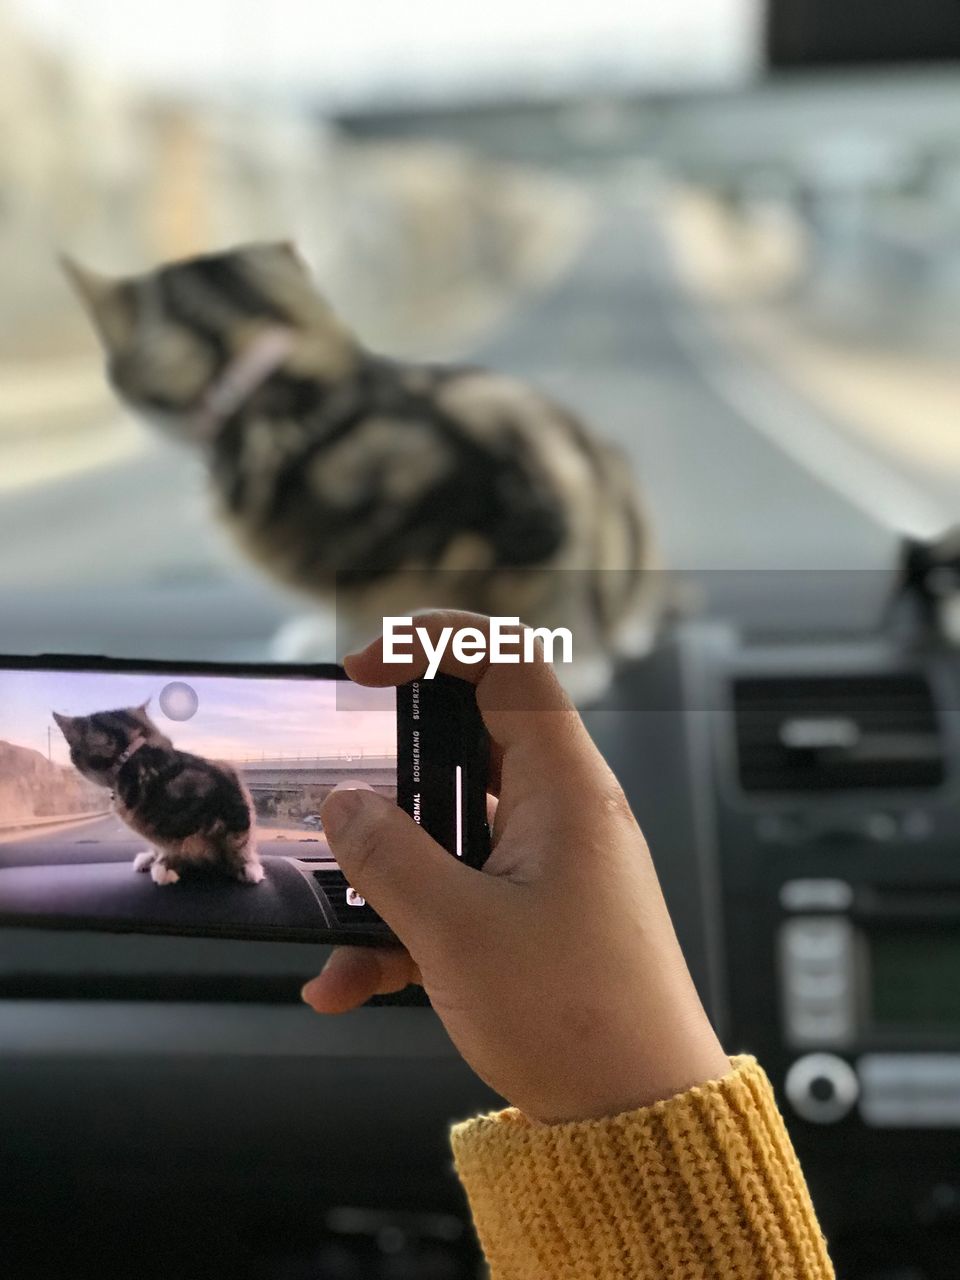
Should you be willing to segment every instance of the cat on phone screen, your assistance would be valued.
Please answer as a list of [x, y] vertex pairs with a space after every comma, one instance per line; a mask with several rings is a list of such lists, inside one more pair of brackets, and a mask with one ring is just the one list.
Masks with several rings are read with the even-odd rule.
[[257, 885], [265, 876], [256, 848], [254, 810], [250, 795], [236, 771], [229, 765], [176, 749], [150, 718], [144, 704], [137, 707], [99, 712], [81, 717], [52, 713], [68, 744], [73, 765], [89, 781], [112, 792], [116, 815], [132, 830], [149, 841], [151, 848], [136, 855], [133, 866], [137, 872], [148, 872], [157, 885], [175, 885], [184, 872], [214, 872], [246, 884]]

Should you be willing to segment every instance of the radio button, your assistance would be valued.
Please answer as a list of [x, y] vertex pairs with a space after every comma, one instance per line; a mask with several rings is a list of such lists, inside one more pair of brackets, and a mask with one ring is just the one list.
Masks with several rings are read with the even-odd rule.
[[960, 1055], [948, 1053], [887, 1054], [875, 1053], [865, 1055], [858, 1060], [863, 1089], [860, 1110], [863, 1119], [868, 1125], [885, 1128], [960, 1128]]
[[809, 1011], [804, 1008], [795, 1008], [788, 1011], [786, 1022], [787, 1037], [793, 1046], [802, 1047], [822, 1045], [840, 1049], [850, 1044], [853, 1038], [853, 1020], [841, 1009], [832, 1009], [828, 1011]]
[[797, 1114], [812, 1123], [829, 1124], [842, 1120], [850, 1113], [859, 1095], [859, 1082], [855, 1071], [846, 1061], [832, 1054], [810, 1054], [794, 1062], [787, 1073], [784, 1086], [786, 1097]]
[[784, 1032], [788, 1043], [798, 1048], [830, 1047], [843, 1048], [850, 1044], [854, 1038], [856, 1009], [852, 983], [853, 929], [845, 918], [812, 916], [789, 919], [781, 927], [779, 935], [781, 977], [781, 1003]]
[[934, 825], [930, 814], [923, 810], [911, 810], [903, 816], [901, 827], [904, 838], [913, 841], [922, 841], [928, 839], [933, 834]]
[[782, 908], [787, 911], [844, 911], [849, 909], [853, 900], [853, 890], [851, 885], [841, 879], [823, 878], [821, 879], [799, 879], [788, 881], [781, 885], [779, 896]]
[[803, 1004], [806, 1009], [821, 1006], [835, 1007], [836, 1002], [845, 999], [849, 989], [847, 975], [842, 966], [803, 965], [795, 967], [787, 973], [787, 981], [791, 996], [794, 1000]]
[[841, 961], [847, 954], [851, 938], [850, 924], [845, 920], [829, 917], [807, 917], [788, 921], [781, 929], [782, 946], [789, 956], [801, 960], [832, 960]]
[[887, 843], [897, 838], [900, 833], [900, 825], [896, 816], [882, 810], [865, 815], [863, 822], [863, 832], [867, 838], [877, 843]]

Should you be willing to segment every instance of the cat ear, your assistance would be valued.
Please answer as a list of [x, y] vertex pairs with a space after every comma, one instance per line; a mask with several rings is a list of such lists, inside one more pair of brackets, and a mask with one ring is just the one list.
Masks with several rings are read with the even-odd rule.
[[275, 242], [269, 246], [272, 251], [292, 263], [305, 274], [309, 274], [310, 270], [309, 265], [293, 240], [284, 240]]
[[91, 312], [95, 312], [97, 308], [115, 288], [116, 284], [106, 276], [91, 269], [78, 262], [66, 253], [59, 253], [59, 261], [62, 269], [80, 299]]
[[119, 345], [128, 329], [130, 320], [127, 304], [128, 298], [125, 282], [108, 277], [81, 264], [67, 254], [60, 254], [60, 264], [67, 278], [91, 319], [101, 339], [107, 347]]
[[148, 724], [151, 723], [148, 713], [149, 706], [152, 699], [148, 697], [145, 701], [136, 707], [131, 709], [133, 714], [142, 721]]
[[60, 714], [53, 710], [52, 714], [53, 718], [61, 730], [65, 735], [69, 735], [71, 729], [74, 721], [74, 717]]

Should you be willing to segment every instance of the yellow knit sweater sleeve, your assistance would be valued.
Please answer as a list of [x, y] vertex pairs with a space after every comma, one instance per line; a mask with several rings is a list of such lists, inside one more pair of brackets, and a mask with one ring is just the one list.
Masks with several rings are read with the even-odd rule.
[[512, 1109], [457, 1125], [451, 1134], [454, 1156], [494, 1280], [810, 1280], [828, 1280], [834, 1275], [802, 1174], [766, 1076], [753, 1058], [739, 1057], [729, 1075], [649, 1107], [605, 1120], [549, 1126], [535, 1125]]

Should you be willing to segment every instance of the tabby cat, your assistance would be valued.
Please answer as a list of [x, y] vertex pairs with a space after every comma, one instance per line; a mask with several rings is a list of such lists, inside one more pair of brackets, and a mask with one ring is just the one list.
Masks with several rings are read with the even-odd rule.
[[134, 870], [149, 873], [157, 885], [174, 885], [185, 871], [216, 872], [246, 884], [257, 885], [265, 875], [254, 842], [254, 809], [248, 792], [233, 767], [176, 749], [152, 722], [144, 706], [75, 717], [52, 713], [69, 746], [71, 761], [81, 774], [96, 785], [112, 791], [116, 813], [127, 826], [150, 842], [152, 849], [135, 855]]
[[[368, 352], [349, 332], [314, 286], [294, 248], [283, 244], [258, 244], [166, 265], [142, 277], [109, 280], [65, 258], [64, 264], [99, 333], [114, 388], [128, 404], [173, 437], [204, 451], [221, 515], [245, 551], [277, 578], [337, 605], [340, 646], [380, 630], [381, 617], [441, 606], [523, 618], [528, 624], [571, 627], [583, 685], [603, 685], [614, 653], [642, 653], [650, 644], [659, 608], [646, 521], [629, 466], [619, 452], [593, 438], [572, 414], [518, 381], [476, 368], [403, 363]], [[298, 657], [313, 657], [309, 630]]]

